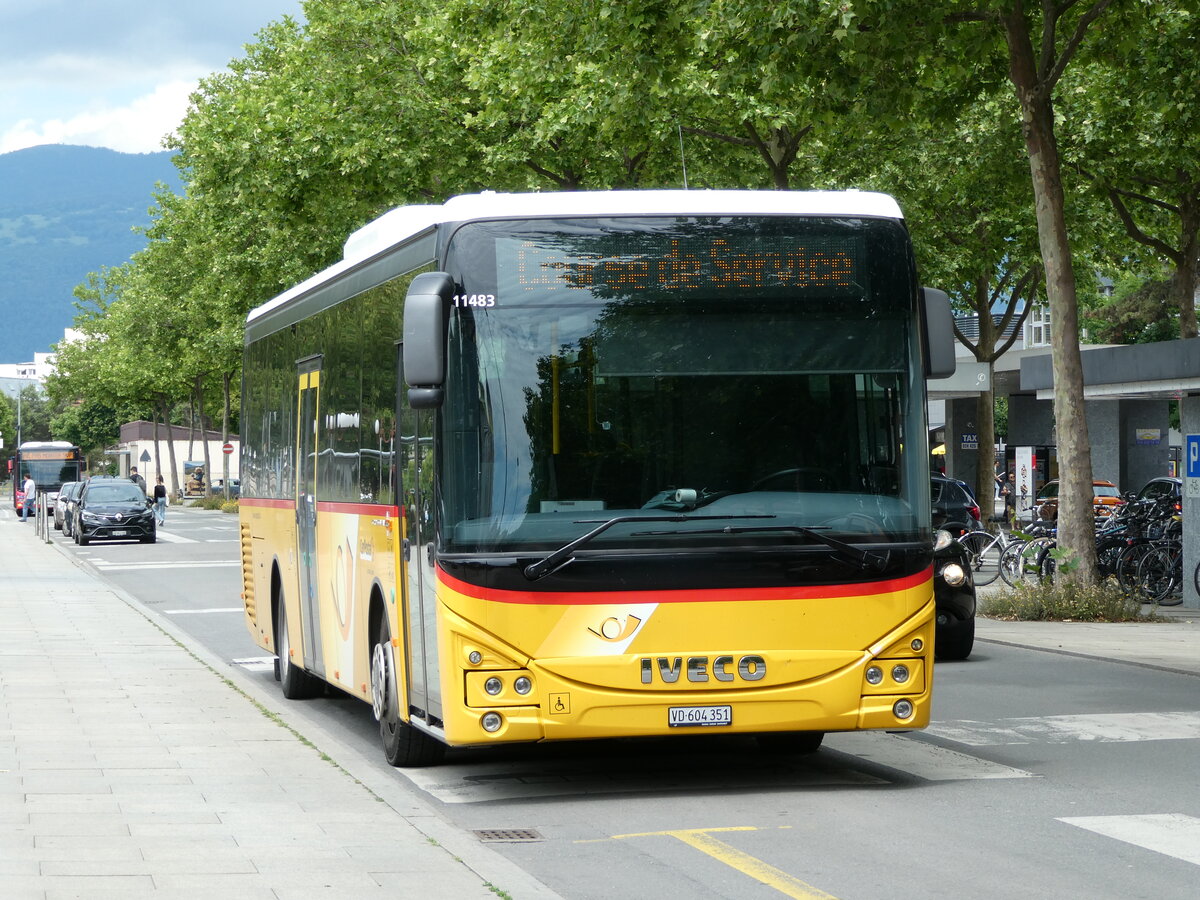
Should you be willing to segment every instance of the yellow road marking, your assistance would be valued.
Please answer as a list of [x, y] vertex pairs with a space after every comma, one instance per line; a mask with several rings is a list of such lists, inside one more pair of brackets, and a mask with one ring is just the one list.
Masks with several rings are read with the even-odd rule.
[[681, 830], [619, 835], [611, 836], [615, 840], [663, 836], [675, 838], [746, 875], [788, 896], [800, 900], [836, 900], [835, 897], [712, 836], [713, 832], [758, 831], [757, 827], [747, 826]]

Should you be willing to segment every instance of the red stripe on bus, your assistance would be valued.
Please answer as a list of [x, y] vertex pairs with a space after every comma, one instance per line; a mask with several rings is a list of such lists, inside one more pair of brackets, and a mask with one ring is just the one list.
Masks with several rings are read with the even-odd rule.
[[608, 604], [754, 601], [812, 599], [877, 595], [915, 588], [929, 581], [934, 574], [931, 566], [920, 572], [900, 578], [849, 584], [763, 588], [736, 588], [652, 591], [549, 592], [523, 592], [482, 588], [459, 580], [439, 568], [438, 575], [440, 581], [457, 592], [474, 598], [503, 603], [534, 605], [597, 605]]
[[285, 499], [253, 498], [240, 497], [238, 503], [242, 506], [248, 506], [268, 508], [289, 509], [295, 509], [295, 500]]

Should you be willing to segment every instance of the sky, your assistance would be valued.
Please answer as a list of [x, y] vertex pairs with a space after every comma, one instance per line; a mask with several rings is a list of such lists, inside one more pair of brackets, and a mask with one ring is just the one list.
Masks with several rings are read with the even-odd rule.
[[187, 110], [188, 96], [202, 77], [225, 69], [264, 26], [287, 15], [302, 20], [302, 0], [0, 0], [0, 154], [42, 144], [78, 144], [134, 153], [162, 151], [164, 135], [174, 130]]

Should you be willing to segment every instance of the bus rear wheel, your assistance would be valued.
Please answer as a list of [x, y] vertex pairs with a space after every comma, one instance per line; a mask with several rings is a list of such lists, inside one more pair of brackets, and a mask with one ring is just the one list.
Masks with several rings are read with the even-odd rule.
[[378, 722], [386, 759], [391, 766], [426, 766], [440, 762], [444, 753], [444, 745], [405, 722], [400, 718], [398, 689], [391, 643], [390, 629], [386, 615], [381, 616], [372, 650], [371, 671], [371, 690], [373, 714]]

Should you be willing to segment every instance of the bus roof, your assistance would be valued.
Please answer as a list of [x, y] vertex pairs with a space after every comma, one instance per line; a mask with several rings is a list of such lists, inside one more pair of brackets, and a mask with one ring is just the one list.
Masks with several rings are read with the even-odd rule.
[[831, 216], [904, 219], [897, 202], [890, 195], [865, 191], [646, 190], [642, 191], [570, 191], [535, 193], [512, 193], [486, 192], [452, 197], [442, 205], [416, 205], [394, 208], [351, 234], [344, 245], [343, 259], [250, 312], [247, 321], [251, 322], [335, 276], [441, 224], [508, 219], [637, 216]]

